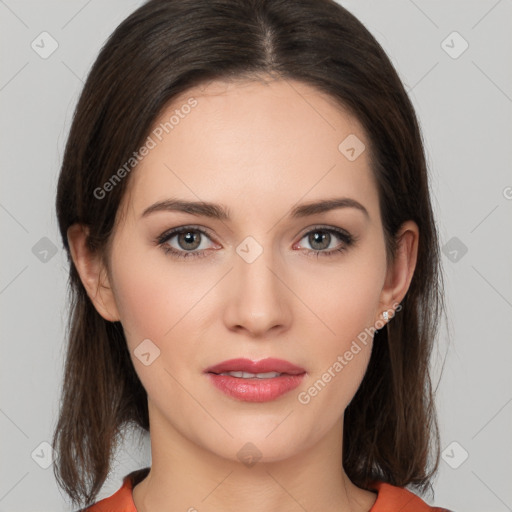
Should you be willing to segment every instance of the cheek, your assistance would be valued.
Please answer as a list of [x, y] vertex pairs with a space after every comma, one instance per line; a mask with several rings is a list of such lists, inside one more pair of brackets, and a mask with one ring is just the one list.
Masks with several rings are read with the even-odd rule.
[[309, 305], [313, 313], [308, 316], [322, 329], [322, 335], [331, 349], [341, 349], [361, 332], [372, 327], [378, 314], [379, 302], [385, 275], [385, 264], [380, 258], [373, 255], [357, 254], [335, 266], [317, 267], [314, 274], [302, 272], [296, 283], [304, 297], [304, 302]]
[[[168, 330], [172, 325], [171, 312], [175, 310], [171, 289], [168, 284], [158, 277], [162, 275], [149, 256], [148, 250], [140, 244], [131, 244], [122, 239], [118, 240], [112, 255], [112, 275], [116, 302], [125, 334], [129, 347], [133, 350], [142, 340], [147, 338], [155, 341], [157, 345], [162, 332]], [[174, 300], [177, 303], [177, 296]]]
[[[192, 341], [195, 325], [194, 316], [200, 308], [195, 308], [210, 287], [209, 280], [197, 272], [183, 272], [182, 266], [169, 262], [164, 256], [156, 255], [154, 248], [149, 250], [131, 251], [129, 257], [121, 256], [121, 250], [113, 268], [116, 300], [128, 348], [136, 371], [149, 396], [155, 400], [163, 400], [162, 407], [171, 396], [173, 402], [180, 405], [180, 410], [184, 413], [190, 409], [193, 413], [193, 403], [180, 393], [180, 389], [170, 375], [181, 379], [180, 374], [186, 369], [197, 365], [197, 350]], [[149, 351], [151, 363], [147, 364], [140, 357]], [[151, 340], [152, 344], [140, 345], [146, 339]]]
[[319, 269], [311, 279], [303, 279], [301, 289], [308, 292], [306, 301], [322, 321], [320, 322], [316, 316], [310, 315], [309, 332], [314, 334], [313, 325], [317, 325], [321, 335], [311, 342], [316, 344], [315, 357], [311, 359], [311, 376], [303, 393], [298, 397], [298, 401], [313, 415], [322, 415], [328, 425], [327, 414], [333, 422], [347, 406], [356, 392], [365, 374], [371, 353], [376, 314], [378, 313], [380, 295], [385, 275], [385, 256], [377, 249], [373, 252], [360, 253], [349, 261], [345, 260], [333, 271], [332, 267]]
[[338, 299], [325, 304], [322, 310], [323, 319], [332, 331], [314, 340], [315, 350], [311, 353], [310, 376], [305, 386], [297, 397], [298, 401], [310, 417], [322, 418], [322, 422], [318, 422], [317, 429], [322, 432], [330, 425], [337, 421], [354, 396], [366, 372], [373, 345], [373, 325], [374, 313], [378, 300], [378, 292], [371, 286], [363, 288], [358, 279], [359, 288], [355, 288], [348, 276], [344, 283], [345, 287], [329, 297]]
[[[196, 266], [194, 271], [186, 271], [186, 263], [178, 263], [170, 261], [163, 252], [159, 255], [156, 248], [132, 248], [128, 251], [122, 251], [120, 247], [113, 259], [113, 281], [115, 285], [115, 296], [123, 327], [131, 351], [144, 339], [150, 339], [161, 349], [169, 347], [173, 340], [183, 340], [182, 335], [176, 335], [186, 326], [194, 323], [194, 316], [200, 309], [200, 302], [215, 281], [206, 267]], [[186, 348], [187, 344], [180, 343], [180, 355]]]
[[122, 324], [129, 344], [132, 348], [143, 339], [147, 338], [156, 340], [160, 338], [162, 332], [170, 328], [173, 320], [169, 312], [173, 310], [172, 298], [163, 283], [156, 280], [152, 271], [143, 265], [124, 266], [120, 263], [116, 269], [115, 278], [116, 288], [115, 293]]

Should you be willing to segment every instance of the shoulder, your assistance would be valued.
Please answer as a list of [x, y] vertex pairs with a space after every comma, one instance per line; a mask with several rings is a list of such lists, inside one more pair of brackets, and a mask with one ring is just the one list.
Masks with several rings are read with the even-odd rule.
[[122, 485], [115, 493], [108, 497], [101, 500], [86, 508], [77, 512], [137, 512], [133, 501], [132, 488], [146, 476], [150, 469], [149, 467], [134, 471], [124, 477]]
[[377, 499], [369, 512], [396, 512], [398, 509], [401, 512], [453, 512], [443, 508], [430, 506], [418, 496], [405, 488], [394, 486], [385, 482], [378, 481], [371, 484], [371, 488], [378, 491]]

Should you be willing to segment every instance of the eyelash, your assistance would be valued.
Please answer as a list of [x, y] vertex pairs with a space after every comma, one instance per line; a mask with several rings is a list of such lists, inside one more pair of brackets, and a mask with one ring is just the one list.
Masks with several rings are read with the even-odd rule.
[[[209, 238], [208, 233], [199, 227], [191, 226], [185, 226], [167, 231], [157, 237], [155, 241], [156, 245], [161, 246], [165, 253], [179, 259], [205, 257], [207, 250], [195, 251], [179, 251], [167, 245], [167, 242], [175, 236], [189, 232], [197, 232]], [[319, 257], [321, 253], [324, 256], [331, 257], [346, 250], [357, 241], [357, 238], [345, 231], [337, 228], [320, 226], [316, 226], [301, 236], [301, 239], [312, 233], [319, 232], [323, 232], [333, 234], [340, 238], [344, 244], [340, 247], [328, 250], [314, 250], [306, 249], [307, 256], [312, 257]]]

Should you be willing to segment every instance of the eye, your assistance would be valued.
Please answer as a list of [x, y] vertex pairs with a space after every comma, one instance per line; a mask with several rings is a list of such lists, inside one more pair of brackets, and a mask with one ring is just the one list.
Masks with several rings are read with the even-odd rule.
[[[207, 256], [209, 248], [206, 240], [211, 240], [211, 238], [205, 230], [194, 226], [184, 226], [169, 230], [160, 235], [155, 241], [157, 245], [161, 246], [165, 253], [177, 258], [194, 258]], [[306, 243], [310, 245], [313, 249], [305, 249], [306, 255], [319, 257], [320, 255], [327, 256], [333, 256], [346, 250], [356, 241], [355, 237], [343, 229], [331, 227], [318, 226], [307, 232], [301, 239], [298, 245], [301, 246], [301, 241], [306, 239]], [[293, 248], [298, 248], [296, 243]], [[335, 243], [338, 238], [338, 244]], [[218, 244], [215, 248], [219, 248]]]
[[[205, 238], [209, 239], [208, 233], [201, 229], [191, 226], [176, 228], [166, 232], [159, 236], [156, 241], [162, 248], [166, 254], [172, 254], [172, 256], [180, 258], [199, 257], [206, 256], [206, 250], [208, 249], [203, 242]], [[172, 243], [170, 242], [174, 239], [177, 239]]]
[[[356, 241], [355, 237], [346, 231], [339, 228], [318, 226], [306, 233], [301, 240], [306, 240], [307, 242], [312, 248], [311, 250], [307, 250], [308, 255], [325, 256], [333, 256], [346, 250]], [[340, 243], [332, 245], [336, 238], [342, 242]]]

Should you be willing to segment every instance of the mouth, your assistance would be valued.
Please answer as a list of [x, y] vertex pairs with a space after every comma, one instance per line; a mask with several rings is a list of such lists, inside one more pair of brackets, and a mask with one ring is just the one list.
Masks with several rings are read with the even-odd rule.
[[226, 395], [239, 401], [256, 402], [265, 402], [273, 400], [296, 388], [302, 381], [306, 374], [304, 369], [287, 361], [273, 358], [268, 358], [256, 362], [248, 359], [234, 359], [223, 362], [208, 368], [204, 371], [214, 386]]

